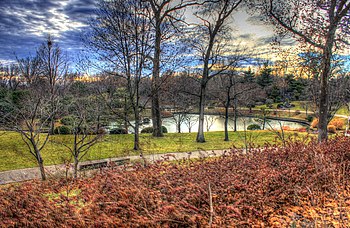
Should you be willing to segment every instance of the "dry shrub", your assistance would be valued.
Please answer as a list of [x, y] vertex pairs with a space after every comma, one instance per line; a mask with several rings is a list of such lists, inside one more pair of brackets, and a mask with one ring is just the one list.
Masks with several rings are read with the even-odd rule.
[[[316, 141], [288, 143], [285, 148], [268, 145], [264, 148], [259, 148], [245, 154], [239, 150], [233, 149], [220, 158], [200, 159], [196, 162], [189, 160], [182, 160], [177, 163], [159, 164], [151, 164], [146, 168], [137, 165], [131, 170], [108, 170], [93, 177], [76, 181], [63, 180], [40, 183], [36, 182], [0, 189], [0, 227], [28, 227], [167, 227], [209, 227], [210, 210], [208, 184], [211, 188], [214, 214], [212, 227], [292, 227], [296, 224], [301, 227], [331, 227], [331, 223], [319, 224], [326, 220], [314, 219], [328, 216], [326, 221], [335, 223], [340, 227], [346, 227], [348, 223], [347, 219], [350, 215], [350, 208], [342, 206], [350, 196], [348, 190], [350, 182], [350, 139], [346, 137], [337, 137], [319, 145]], [[328, 211], [342, 210], [340, 215]], [[68, 190], [77, 192], [77, 194], [65, 194]]]
[[285, 131], [290, 131], [292, 129], [288, 126], [284, 126], [281, 128]]
[[296, 130], [296, 131], [301, 132], [307, 132], [307, 128], [306, 127], [302, 127], [297, 129]]
[[336, 127], [333, 125], [328, 125], [327, 127], [327, 131], [330, 133], [336, 133]]
[[310, 126], [313, 128], [317, 128], [318, 126], [319, 119], [318, 118], [314, 118], [311, 123]]
[[335, 126], [337, 130], [339, 130], [343, 129], [345, 122], [344, 124], [344, 119], [340, 118], [334, 118], [330, 121], [329, 125], [331, 125]]

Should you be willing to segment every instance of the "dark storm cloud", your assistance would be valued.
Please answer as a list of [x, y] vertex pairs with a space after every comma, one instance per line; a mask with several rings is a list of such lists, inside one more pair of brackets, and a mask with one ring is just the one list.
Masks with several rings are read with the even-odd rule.
[[67, 52], [74, 52], [71, 50], [79, 50], [83, 45], [81, 41], [81, 31], [87, 28], [88, 22], [95, 12], [95, 4], [98, 0], [0, 0], [0, 43], [1, 47], [0, 54], [0, 61], [3, 60], [15, 59], [14, 53], [19, 56], [27, 56], [35, 53], [36, 48], [44, 41], [48, 34], [52, 35], [63, 50], [67, 50]]

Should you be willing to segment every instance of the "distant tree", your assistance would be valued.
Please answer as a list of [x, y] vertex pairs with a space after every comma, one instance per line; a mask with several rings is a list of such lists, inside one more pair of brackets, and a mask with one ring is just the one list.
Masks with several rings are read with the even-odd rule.
[[78, 177], [78, 165], [81, 160], [88, 154], [90, 148], [96, 144], [104, 135], [106, 133], [104, 129], [99, 126], [99, 119], [98, 96], [93, 94], [87, 97], [78, 96], [78, 93], [73, 91], [73, 94], [77, 95], [71, 102], [68, 107], [71, 119], [72, 120], [70, 126], [72, 132], [73, 138], [72, 142], [61, 142], [60, 144], [64, 145], [68, 149], [72, 156], [74, 161], [73, 172], [74, 179]]
[[244, 81], [247, 82], [251, 83], [255, 81], [255, 76], [254, 71], [253, 73], [250, 66], [247, 71], [244, 72]]
[[0, 83], [3, 87], [7, 87], [11, 90], [14, 91], [17, 89], [21, 82], [20, 79], [19, 69], [18, 64], [12, 63], [10, 64], [1, 64], [0, 67], [0, 79], [1, 77]]
[[265, 88], [273, 84], [272, 68], [269, 66], [268, 62], [265, 62], [262, 68], [257, 77], [257, 83], [263, 88]]
[[65, 78], [68, 72], [68, 61], [63, 54], [61, 49], [53, 39], [51, 36], [48, 36], [46, 41], [41, 45], [37, 51], [37, 60], [39, 61], [40, 65], [39, 71], [42, 78], [44, 78], [47, 83], [49, 91], [51, 111], [53, 115], [50, 121], [50, 134], [53, 134], [55, 120], [57, 119], [57, 113], [54, 113], [54, 110], [59, 111], [60, 101], [61, 103], [61, 97], [64, 93], [65, 87]]
[[134, 129], [134, 150], [140, 150], [139, 134], [140, 118], [140, 110], [142, 106], [140, 103], [140, 84], [142, 78], [148, 76], [147, 68], [150, 63], [148, 60], [151, 53], [151, 41], [152, 37], [151, 32], [150, 10], [146, 1], [134, 0], [119, 0], [105, 1], [101, 0], [99, 4], [99, 8], [97, 12], [98, 16], [91, 25], [93, 30], [90, 38], [88, 42], [100, 57], [104, 64], [104, 73], [111, 77], [115, 77], [123, 79], [125, 84], [126, 89], [125, 104], [131, 105], [125, 109], [132, 109], [133, 116], [135, 123], [132, 125]]
[[231, 63], [229, 59], [226, 59], [224, 54], [228, 47], [228, 43], [231, 39], [230, 35], [231, 31], [228, 25], [228, 22], [233, 11], [241, 4], [242, 0], [226, 0], [222, 1], [214, 1], [206, 2], [194, 15], [203, 23], [197, 26], [196, 37], [193, 41], [193, 45], [197, 55], [200, 57], [199, 60], [203, 66], [200, 81], [199, 113], [199, 126], [196, 141], [201, 143], [205, 142], [204, 131], [204, 114], [205, 102], [207, 94], [207, 85], [209, 80], [229, 69]]
[[[228, 129], [229, 121], [229, 110], [232, 106], [233, 110], [233, 127], [234, 131], [237, 131], [237, 122], [239, 113], [238, 112], [240, 103], [244, 103], [249, 98], [249, 94], [254, 93], [258, 86], [256, 83], [243, 80], [246, 78], [241, 76], [233, 69], [227, 73], [215, 77], [210, 85], [210, 91], [211, 93], [225, 109], [225, 113], [224, 116], [225, 120], [224, 125], [225, 136], [224, 141], [229, 141]], [[238, 61], [236, 67], [238, 67], [240, 63]]]
[[198, 89], [197, 81], [186, 72], [182, 72], [179, 74], [170, 76], [166, 81], [163, 86], [163, 90], [161, 102], [172, 108], [175, 112], [172, 118], [177, 127], [177, 132], [181, 134], [181, 125], [186, 122], [187, 117], [193, 110], [198, 101], [197, 91]]

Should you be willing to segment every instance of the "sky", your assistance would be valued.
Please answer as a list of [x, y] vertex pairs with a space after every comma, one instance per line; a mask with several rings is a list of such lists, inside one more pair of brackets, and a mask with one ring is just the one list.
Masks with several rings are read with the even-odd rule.
[[[48, 34], [52, 35], [54, 39], [67, 55], [74, 58], [84, 49], [84, 44], [82, 40], [82, 35], [89, 25], [89, 19], [95, 14], [95, 4], [98, 0], [0, 0], [0, 10], [1, 14], [0, 21], [0, 62], [5, 63], [15, 60], [16, 56], [22, 58], [35, 55], [36, 50], [45, 40]], [[272, 28], [263, 25], [243, 11], [234, 12], [234, 18], [232, 24], [234, 28], [234, 42], [240, 43], [250, 49], [256, 49], [259, 54], [263, 53], [267, 54], [271, 53], [271, 48], [269, 44], [273, 36]]]
[[31, 55], [35, 55], [36, 48], [40, 46], [45, 40], [48, 34], [52, 35], [54, 39], [67, 54], [76, 53], [80, 51], [84, 46], [81, 40], [82, 31], [87, 28], [90, 15], [93, 15], [95, 7], [94, 4], [95, 0], [0, 0], [0, 11], [1, 15], [0, 20], [0, 61], [5, 61], [14, 60], [16, 55], [21, 58]]

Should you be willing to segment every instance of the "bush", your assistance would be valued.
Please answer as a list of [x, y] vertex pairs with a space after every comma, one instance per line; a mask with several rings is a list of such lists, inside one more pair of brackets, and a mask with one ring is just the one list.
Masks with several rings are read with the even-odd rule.
[[[142, 128], [141, 133], [153, 133], [153, 127], [147, 127], [143, 129]], [[162, 126], [162, 132], [164, 133], [168, 133], [167, 128], [164, 126]]]
[[306, 119], [309, 123], [310, 122], [313, 120], [313, 116], [311, 115], [307, 115]]
[[147, 127], [143, 129], [142, 128], [141, 133], [153, 133], [153, 127]]
[[339, 118], [335, 118], [331, 120], [329, 124], [329, 125], [333, 125], [335, 126], [337, 130], [339, 130], [343, 129], [344, 125], [344, 119]]
[[333, 125], [328, 125], [327, 127], [327, 131], [330, 133], [336, 133], [336, 127]]
[[314, 118], [310, 125], [312, 128], [317, 128], [318, 126], [318, 120], [319, 122], [318, 118]]
[[248, 126], [247, 129], [248, 130], [261, 130], [261, 129], [260, 125], [256, 124], [252, 124]]
[[108, 132], [111, 134], [128, 134], [127, 130], [122, 128], [114, 128], [116, 129], [112, 129]]
[[277, 106], [277, 109], [283, 109], [284, 107], [282, 103], [278, 103], [280, 104], [277, 104], [276, 108]]
[[307, 132], [307, 128], [303, 127], [296, 129], [296, 131], [301, 132]]
[[54, 134], [60, 134], [64, 135], [71, 134], [71, 128], [67, 126], [63, 125], [64, 126], [59, 126], [54, 129]]
[[60, 123], [61, 121], [61, 124], [70, 126], [74, 125], [74, 120], [73, 116], [63, 116], [65, 117], [61, 118]]
[[287, 131], [291, 131], [291, 130], [290, 126], [284, 126], [283, 125], [282, 130]]
[[271, 99], [266, 99], [265, 104], [267, 108], [272, 108], [273, 106], [273, 102], [275, 102]]
[[[285, 147], [270, 145], [261, 150], [247, 151], [243, 157], [241, 149], [233, 149], [225, 156], [209, 159], [191, 160], [189, 165], [175, 162], [171, 164], [153, 163], [144, 169], [138, 164], [125, 170], [112, 168], [74, 181], [52, 179], [44, 182], [32, 181], [0, 188], [0, 211], [2, 227], [45, 227], [49, 225], [55, 227], [81, 227], [82, 223], [87, 227], [209, 227], [209, 213], [210, 209], [208, 189], [208, 183], [212, 186], [213, 200], [212, 209], [215, 213], [213, 227], [260, 227], [331, 227], [335, 223], [339, 227], [347, 227], [349, 211], [348, 202], [349, 198], [348, 185], [350, 178], [350, 139], [343, 137], [337, 137], [321, 144], [314, 140], [309, 143], [299, 142], [288, 143]], [[324, 217], [330, 220], [315, 220]], [[345, 216], [337, 216], [343, 212]], [[46, 219], [36, 219], [42, 216]]]
[[101, 127], [95, 132], [99, 135], [103, 135], [107, 134], [108, 130], [106, 128], [102, 127]]

